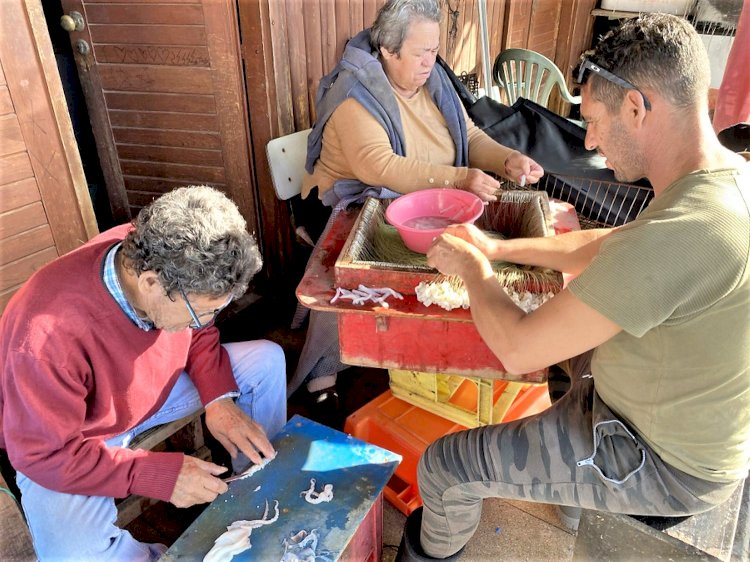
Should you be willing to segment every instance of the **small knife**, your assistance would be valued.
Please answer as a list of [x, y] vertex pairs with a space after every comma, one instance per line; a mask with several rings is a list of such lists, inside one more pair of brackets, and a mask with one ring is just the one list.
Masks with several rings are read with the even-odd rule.
[[236, 474], [222, 479], [225, 483], [232, 482], [246, 477], [251, 475], [265, 467], [270, 461], [274, 459], [276, 455], [272, 456], [274, 457], [264, 458], [260, 463], [256, 464], [250, 463], [248, 467]]
[[255, 466], [252, 462], [249, 466], [239, 473], [233, 475], [222, 479], [225, 483], [229, 483], [243, 478], [248, 475]]

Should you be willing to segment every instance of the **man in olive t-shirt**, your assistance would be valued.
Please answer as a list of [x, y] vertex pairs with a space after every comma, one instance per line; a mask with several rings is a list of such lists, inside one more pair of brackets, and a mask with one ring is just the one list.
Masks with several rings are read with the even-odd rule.
[[[542, 239], [491, 240], [471, 225], [456, 225], [434, 242], [427, 261], [445, 274], [461, 276], [469, 293], [473, 320], [484, 340], [511, 373], [524, 373], [566, 361], [573, 382], [569, 391], [547, 411], [527, 419], [450, 434], [434, 442], [423, 455], [418, 469], [419, 489], [425, 508], [408, 519], [405, 538], [429, 556], [444, 558], [457, 553], [477, 530], [483, 497], [504, 497], [640, 515], [682, 515], [702, 512], [726, 500], [747, 475], [750, 452], [750, 163], [719, 144], [708, 117], [707, 96], [710, 75], [707, 54], [696, 32], [683, 18], [651, 13], [627, 21], [604, 37], [594, 51], [583, 57], [576, 76], [583, 83], [581, 113], [587, 124], [586, 146], [602, 154], [620, 182], [647, 177], [654, 189], [654, 199], [638, 218], [619, 228], [585, 230]], [[497, 282], [489, 263], [494, 259], [553, 268], [577, 276], [565, 290], [528, 315], [513, 304]], [[421, 529], [421, 534], [415, 539], [409, 529]]]

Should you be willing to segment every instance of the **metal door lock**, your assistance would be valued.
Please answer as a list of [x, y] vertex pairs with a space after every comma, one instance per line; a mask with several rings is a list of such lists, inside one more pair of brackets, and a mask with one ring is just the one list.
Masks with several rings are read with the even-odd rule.
[[88, 55], [90, 52], [90, 47], [88, 43], [84, 40], [80, 39], [75, 42], [75, 47], [78, 52], [82, 55]]
[[85, 30], [85, 23], [82, 14], [76, 11], [71, 11], [70, 13], [61, 17], [60, 22], [61, 27], [65, 30], [69, 32], [77, 31], [78, 32]]

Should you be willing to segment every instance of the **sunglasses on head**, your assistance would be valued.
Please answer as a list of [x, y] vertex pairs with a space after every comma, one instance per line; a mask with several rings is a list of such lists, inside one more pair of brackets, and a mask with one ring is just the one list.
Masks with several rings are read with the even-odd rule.
[[643, 99], [645, 110], [650, 111], [652, 105], [644, 93], [631, 83], [605, 69], [600, 66], [595, 64], [588, 59], [584, 59], [579, 68], [578, 78], [577, 82], [583, 85], [583, 78], [587, 70], [589, 70], [608, 81], [626, 89], [634, 90], [640, 93]]

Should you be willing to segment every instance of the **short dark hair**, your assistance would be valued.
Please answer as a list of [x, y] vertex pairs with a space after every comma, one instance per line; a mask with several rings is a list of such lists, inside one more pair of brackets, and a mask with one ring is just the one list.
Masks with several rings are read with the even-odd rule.
[[[629, 19], [603, 36], [594, 49], [583, 54], [580, 63], [587, 59], [634, 85], [639, 89], [647, 88], [657, 92], [676, 107], [689, 107], [706, 98], [710, 82], [710, 69], [707, 52], [696, 30], [683, 18], [666, 14], [653, 13]], [[619, 108], [626, 93], [626, 89], [589, 72], [583, 75], [582, 83], [589, 82], [592, 96], [604, 104], [611, 113]], [[573, 75], [578, 76], [578, 68]]]
[[167, 294], [171, 297], [180, 288], [186, 293], [216, 297], [232, 294], [235, 298], [244, 294], [251, 279], [261, 269], [262, 259], [255, 239], [246, 229], [246, 223], [235, 204], [222, 192], [207, 186], [191, 186], [176, 189], [161, 196], [142, 209], [133, 222], [134, 228], [123, 241], [122, 251], [130, 266], [139, 274], [145, 271], [154, 271]]
[[438, 0], [389, 0], [380, 9], [370, 31], [370, 43], [374, 50], [379, 52], [381, 46], [393, 54], [399, 54], [409, 28], [412, 22], [425, 20], [440, 23], [442, 14]]

